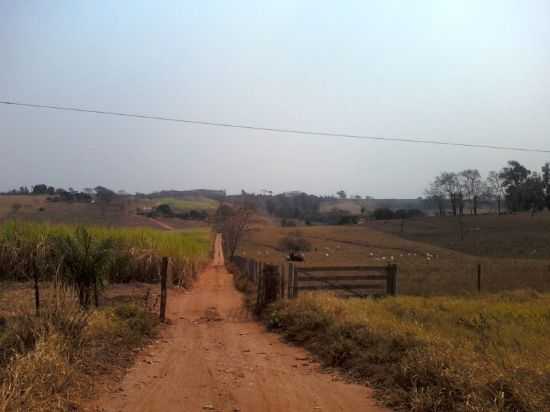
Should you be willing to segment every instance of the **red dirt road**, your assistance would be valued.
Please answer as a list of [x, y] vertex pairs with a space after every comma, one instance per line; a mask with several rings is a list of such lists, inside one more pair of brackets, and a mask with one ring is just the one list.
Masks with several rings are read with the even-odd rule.
[[178, 290], [169, 290], [168, 317], [172, 323], [163, 332], [160, 340], [139, 356], [137, 362], [120, 384], [98, 401], [96, 410], [112, 412], [225, 411], [235, 412], [338, 411], [385, 411], [372, 400], [372, 391], [363, 386], [344, 382], [335, 375], [322, 373], [318, 364], [303, 350], [283, 343], [278, 335], [267, 332], [263, 326], [251, 319], [242, 303], [242, 295], [234, 289], [232, 278], [223, 265], [220, 238], [216, 242], [214, 262], [202, 275], [191, 292], [185, 293]]

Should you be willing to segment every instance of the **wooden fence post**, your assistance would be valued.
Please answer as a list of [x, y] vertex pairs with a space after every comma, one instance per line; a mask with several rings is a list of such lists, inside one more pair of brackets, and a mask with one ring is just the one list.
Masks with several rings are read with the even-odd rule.
[[386, 267], [387, 275], [387, 293], [395, 297], [398, 293], [398, 274], [397, 265], [395, 264], [388, 264], [387, 269]]
[[284, 299], [285, 295], [284, 281], [285, 271], [284, 264], [280, 264], [278, 267], [279, 279], [279, 287], [278, 298], [280, 299]]
[[482, 264], [478, 263], [477, 268], [477, 285], [478, 293], [482, 292], [481, 291], [481, 265]]
[[292, 286], [293, 298], [296, 298], [298, 295], [298, 273], [297, 273], [295, 265], [292, 265], [292, 274], [293, 272]]
[[162, 257], [161, 278], [161, 284], [160, 307], [160, 317], [161, 323], [165, 321], [166, 306], [167, 296], [167, 279], [168, 261], [168, 257]]
[[[260, 313], [263, 308], [265, 293], [265, 277], [263, 271], [263, 270], [258, 273], [258, 277], [256, 285], [257, 285], [256, 290], [257, 295], [256, 298], [256, 313]], [[261, 269], [263, 269], [263, 265], [260, 265]]]

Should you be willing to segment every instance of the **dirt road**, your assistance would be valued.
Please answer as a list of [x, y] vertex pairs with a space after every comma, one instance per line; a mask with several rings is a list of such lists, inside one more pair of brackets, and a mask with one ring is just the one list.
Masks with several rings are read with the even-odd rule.
[[265, 331], [262, 325], [252, 320], [242, 304], [242, 295], [234, 289], [232, 278], [223, 265], [221, 240], [217, 238], [213, 263], [202, 275], [191, 292], [169, 291], [168, 316], [172, 323], [163, 332], [161, 339], [144, 353], [140, 354], [136, 363], [118, 387], [113, 387], [113, 392], [99, 400], [97, 410], [112, 412], [224, 411], [261, 412], [314, 411], [384, 411], [372, 400], [372, 392], [364, 386], [346, 383], [336, 376], [321, 372], [318, 364], [302, 349], [290, 346], [281, 341], [279, 336]]

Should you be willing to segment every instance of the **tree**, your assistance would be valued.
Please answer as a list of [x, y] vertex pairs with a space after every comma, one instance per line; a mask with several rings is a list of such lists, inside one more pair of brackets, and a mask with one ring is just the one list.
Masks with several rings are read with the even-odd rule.
[[347, 197], [347, 195], [345, 191], [343, 190], [341, 190], [337, 192], [338, 197], [341, 199], [346, 199]]
[[550, 210], [550, 163], [547, 162], [542, 168], [542, 179], [544, 190], [546, 208]]
[[452, 172], [443, 172], [435, 179], [435, 185], [439, 187], [442, 192], [446, 193], [450, 201], [453, 215], [457, 215], [459, 204], [459, 194], [461, 194], [460, 184], [456, 173]]
[[478, 201], [483, 192], [483, 184], [480, 173], [477, 169], [466, 169], [459, 174], [464, 192], [467, 198], [471, 203], [471, 212], [473, 215], [477, 215]]
[[524, 210], [530, 210], [532, 215], [537, 211], [543, 210], [546, 204], [543, 179], [538, 173], [535, 172], [530, 175], [522, 186], [521, 190], [522, 194], [523, 206]]
[[101, 186], [96, 186], [95, 191], [97, 197], [100, 202], [109, 203], [113, 200], [116, 196], [115, 192], [105, 187]]
[[44, 184], [39, 184], [32, 187], [32, 194], [35, 195], [43, 195], [47, 194], [48, 187]]
[[430, 186], [425, 192], [428, 202], [433, 206], [437, 207], [439, 214], [439, 216], [443, 216], [445, 213], [445, 194], [442, 188], [436, 180], [430, 184]]
[[503, 168], [500, 173], [500, 176], [503, 181], [503, 184], [505, 188], [506, 196], [506, 201], [509, 209], [514, 212], [522, 210], [525, 210], [524, 197], [522, 191], [522, 187], [531, 173], [532, 172], [516, 161], [508, 161], [508, 166]]
[[231, 206], [227, 204], [222, 204], [218, 209], [216, 213], [216, 228], [218, 232], [222, 234], [223, 244], [224, 250], [229, 259], [233, 259], [240, 243], [250, 228], [255, 210], [251, 204], [247, 203], [242, 203], [244, 204]]
[[505, 195], [505, 191], [504, 182], [499, 173], [495, 171], [490, 171], [487, 179], [487, 183], [486, 187], [489, 198], [495, 199], [497, 203], [497, 213], [500, 217], [502, 209], [501, 206], [502, 200]]

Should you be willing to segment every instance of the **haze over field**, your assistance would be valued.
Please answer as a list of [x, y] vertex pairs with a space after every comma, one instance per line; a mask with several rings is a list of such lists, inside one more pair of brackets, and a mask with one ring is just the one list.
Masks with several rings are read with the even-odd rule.
[[[0, 99], [82, 107], [220, 122], [393, 137], [420, 138], [549, 149], [550, 121], [550, 4], [546, 1], [445, 1], [360, 1], [335, 4], [309, 1], [249, 2], [80, 2], [0, 1]], [[315, 193], [333, 193], [339, 190], [378, 197], [414, 197], [422, 195], [427, 183], [443, 169], [479, 168], [483, 174], [514, 159], [536, 170], [550, 155], [280, 134], [1, 106], [0, 111], [0, 191], [43, 182], [58, 187], [87, 187], [101, 184], [117, 189], [147, 192], [163, 188], [222, 187], [230, 192], [299, 189]]]

